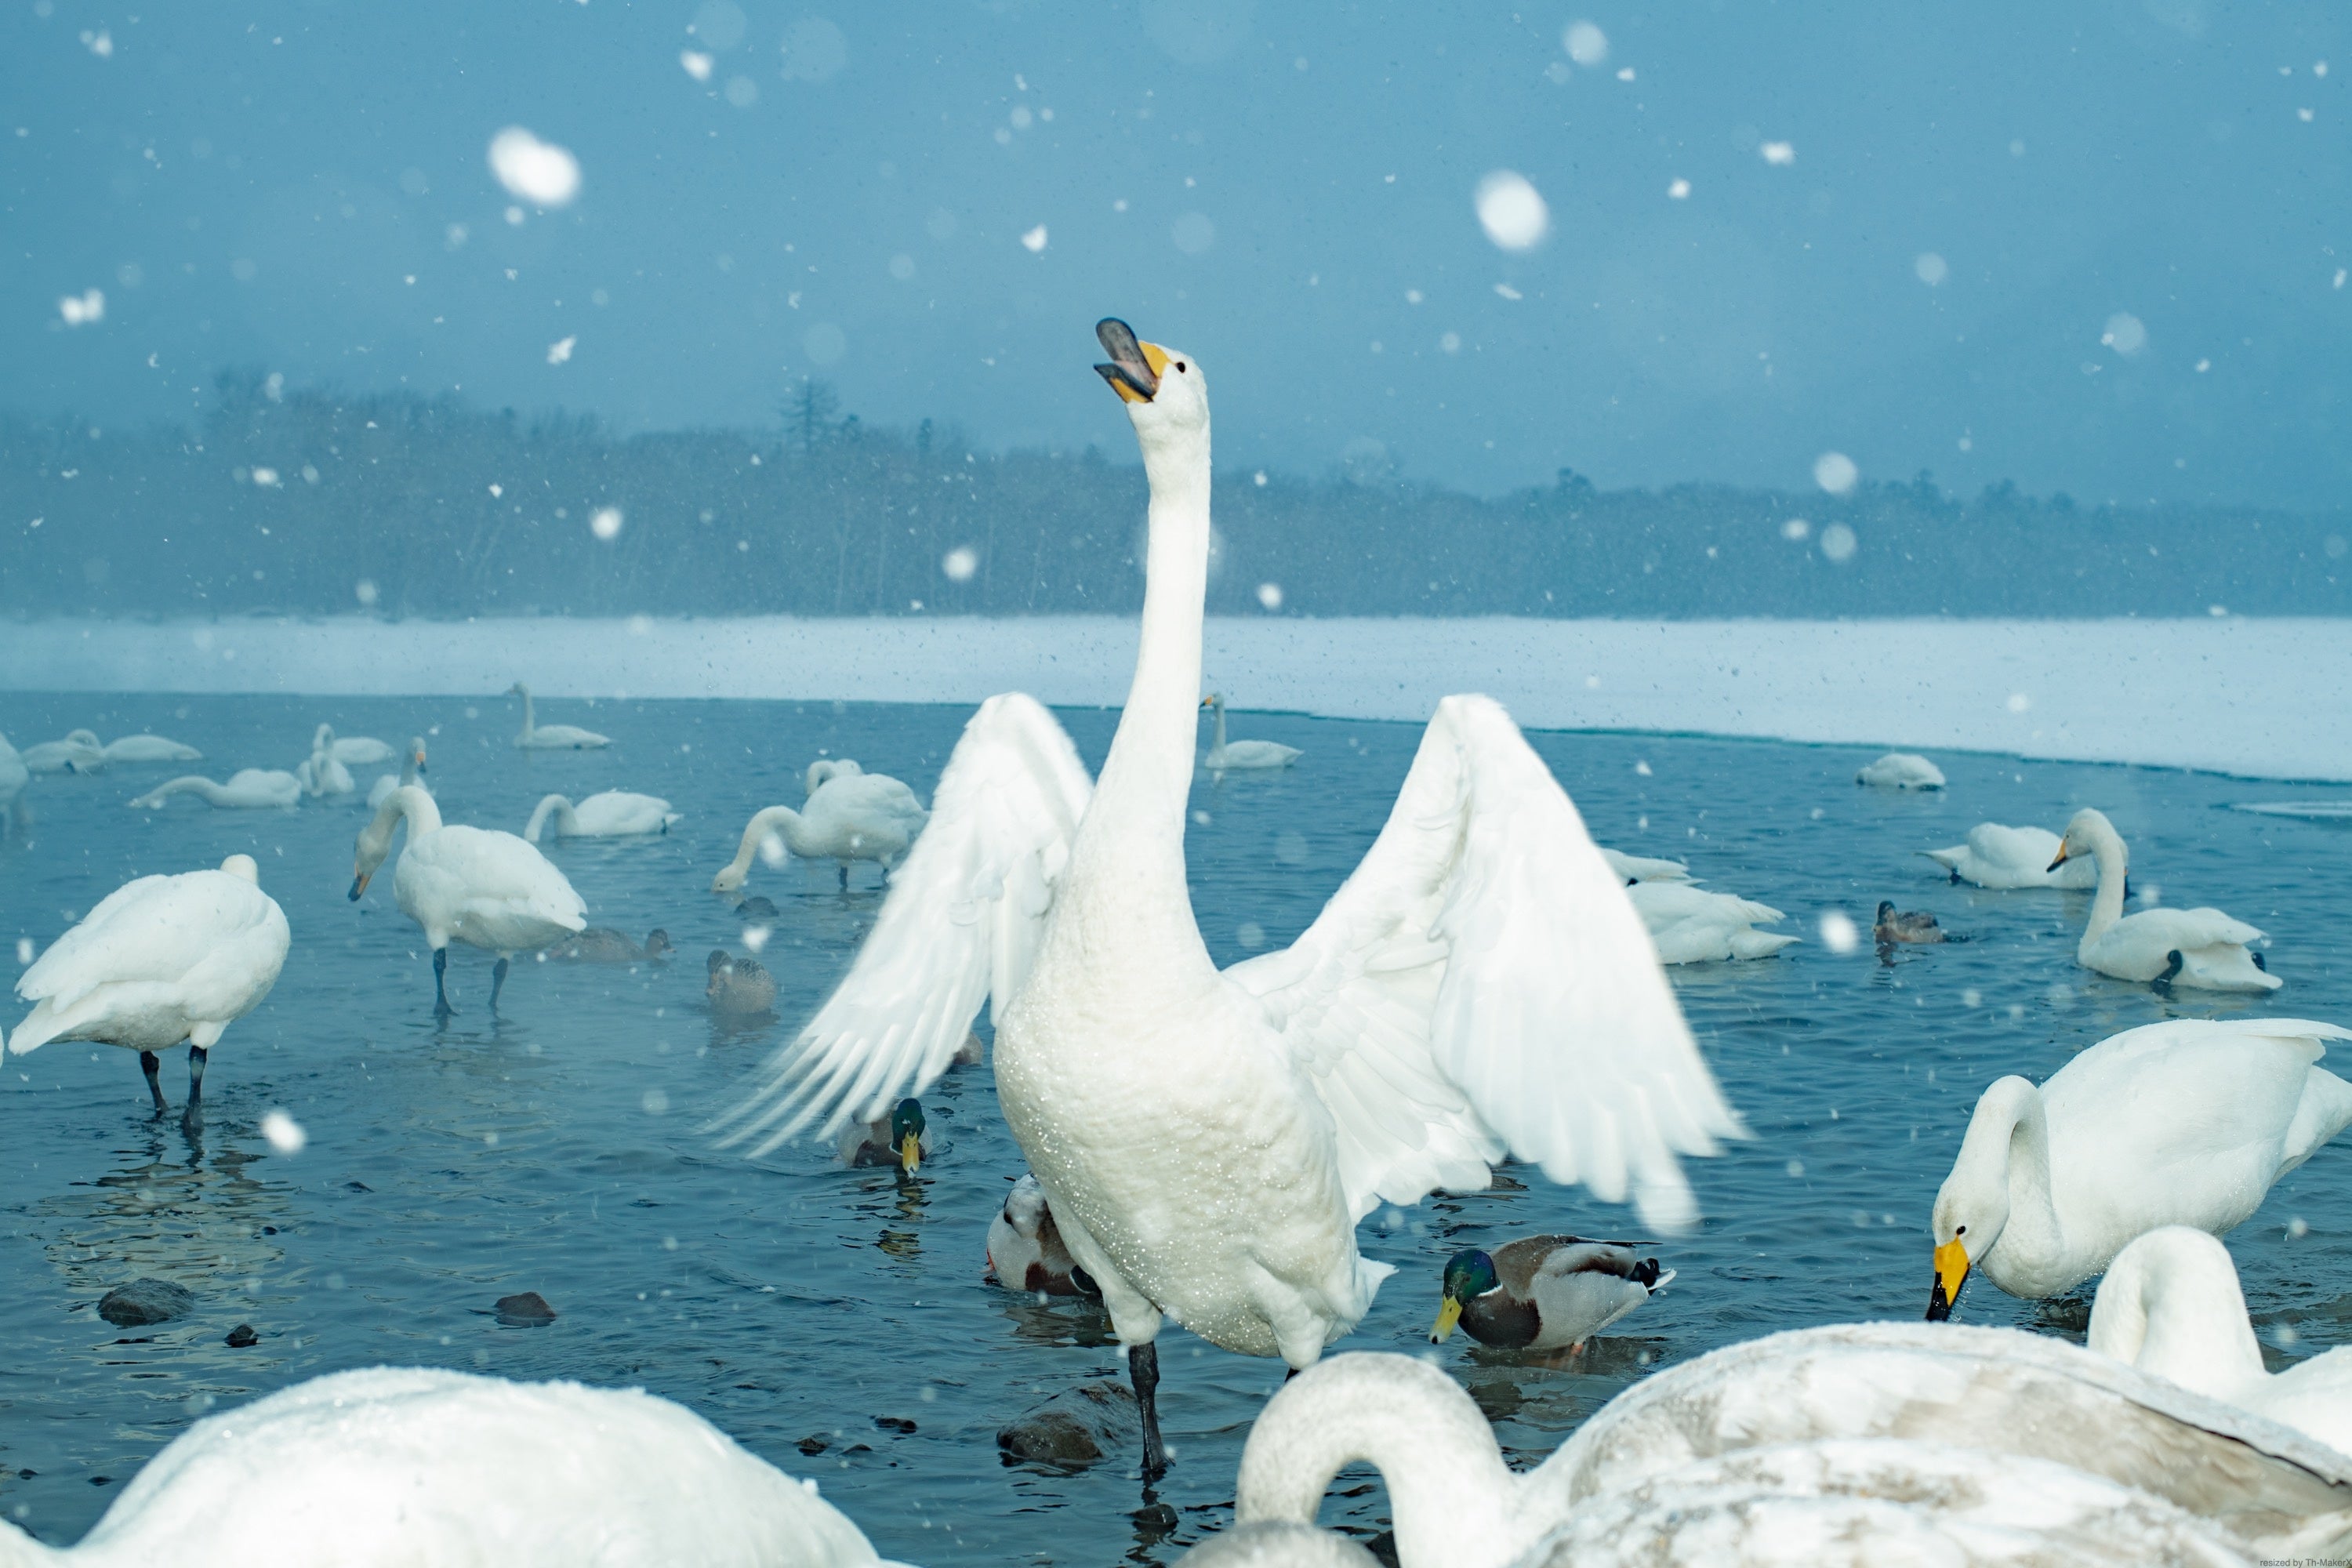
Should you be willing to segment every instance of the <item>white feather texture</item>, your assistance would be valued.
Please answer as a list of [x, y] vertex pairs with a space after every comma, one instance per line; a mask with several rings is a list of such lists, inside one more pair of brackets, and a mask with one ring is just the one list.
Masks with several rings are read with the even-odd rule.
[[538, 844], [551, 818], [555, 837], [627, 837], [664, 833], [681, 819], [667, 799], [625, 791], [604, 791], [585, 797], [575, 804], [564, 795], [551, 794], [542, 798], [529, 820], [523, 837], [529, 843]]
[[504, 954], [539, 949], [585, 928], [583, 901], [563, 876], [537, 848], [512, 834], [459, 825], [444, 826], [433, 799], [412, 785], [394, 790], [360, 837], [355, 870], [361, 886], [387, 856], [394, 829], [404, 816], [409, 835], [394, 870], [394, 902], [423, 930], [432, 949], [444, 949], [453, 941]]

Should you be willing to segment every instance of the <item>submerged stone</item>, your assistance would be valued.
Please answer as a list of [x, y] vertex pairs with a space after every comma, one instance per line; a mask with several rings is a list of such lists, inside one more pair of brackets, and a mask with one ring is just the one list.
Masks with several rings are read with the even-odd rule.
[[247, 1348], [257, 1344], [259, 1337], [257, 1331], [249, 1324], [239, 1323], [226, 1335], [226, 1343], [232, 1348]]
[[195, 1305], [193, 1293], [179, 1285], [151, 1278], [142, 1278], [107, 1293], [97, 1305], [101, 1319], [119, 1327], [140, 1326], [165, 1322], [186, 1316]]
[[1099, 1382], [1079, 1384], [1058, 1394], [999, 1430], [997, 1443], [1009, 1462], [1041, 1463], [1071, 1469], [1091, 1465], [1140, 1441], [1139, 1419], [1133, 1392], [1119, 1383]]
[[543, 1326], [555, 1321], [559, 1314], [541, 1295], [534, 1290], [502, 1297], [495, 1303], [494, 1310], [498, 1321], [504, 1326]]

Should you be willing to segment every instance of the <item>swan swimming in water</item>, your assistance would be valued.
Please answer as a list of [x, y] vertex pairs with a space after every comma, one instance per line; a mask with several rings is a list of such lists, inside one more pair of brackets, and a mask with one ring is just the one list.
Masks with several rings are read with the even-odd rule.
[[849, 864], [863, 858], [879, 862], [887, 879], [929, 818], [909, 788], [896, 778], [856, 771], [832, 774], [818, 783], [801, 810], [777, 805], [756, 813], [746, 826], [734, 859], [713, 877], [711, 889], [719, 893], [741, 888], [753, 858], [773, 839], [793, 855], [807, 859], [835, 859], [838, 864], [840, 887], [847, 889]]
[[176, 795], [193, 794], [218, 809], [293, 808], [306, 793], [299, 775], [280, 770], [245, 769], [234, 773], [225, 784], [196, 774], [175, 778], [127, 803], [131, 808], [160, 809]]
[[1947, 868], [1954, 884], [1964, 881], [1992, 889], [2047, 888], [2084, 890], [2095, 886], [2095, 866], [2088, 859], [2068, 859], [2053, 869], [2062, 841], [2059, 835], [2036, 826], [2016, 827], [1988, 822], [1971, 827], [1963, 845], [1920, 852]]
[[2223, 991], [2266, 991], [2278, 989], [2284, 982], [2268, 972], [2264, 959], [2248, 946], [2265, 933], [2215, 909], [2151, 909], [2123, 915], [2128, 856], [2123, 840], [2102, 812], [2085, 807], [2073, 817], [2050, 865], [2053, 871], [2078, 856], [2089, 855], [2095, 862], [2097, 889], [2076, 956], [2081, 966], [2123, 980]]
[[1106, 320], [1097, 330], [1144, 457], [1150, 491], [1147, 584], [1137, 671], [1098, 784], [1089, 780], [1066, 733], [1033, 698], [992, 697], [970, 721], [940, 781], [931, 814], [847, 977], [723, 1130], [769, 1149], [812, 1123], [866, 1119], [942, 1073], [982, 1003], [994, 997], [999, 1099], [1074, 1258], [1101, 1288], [1139, 1401], [1147, 1476], [1165, 1468], [1155, 1414], [1156, 1335], [1167, 1316], [1223, 1348], [1310, 1366], [1362, 1317], [1389, 1267], [1360, 1257], [1354, 1226], [1377, 1203], [1484, 1187], [1507, 1150], [1612, 1202], [1632, 1194], [1646, 1226], [1682, 1228], [1697, 1212], [1677, 1159], [1743, 1133], [1696, 1049], [1639, 917], [1568, 798], [1497, 703], [1475, 696], [1441, 701], [1381, 837], [1297, 943], [1218, 972], [1191, 911], [1182, 845], [1194, 760], [1210, 522], [1210, 412], [1198, 365]]
[[384, 800], [394, 789], [406, 785], [418, 787], [429, 795], [433, 792], [423, 777], [427, 769], [425, 742], [422, 737], [413, 737], [402, 757], [402, 770], [397, 775], [387, 773], [379, 775], [370, 789], [367, 802], [371, 810], [380, 809]]
[[1224, 700], [1222, 694], [1213, 692], [1202, 700], [1202, 708], [1213, 712], [1214, 725], [1212, 743], [1202, 756], [1202, 766], [1208, 772], [1276, 770], [1290, 766], [1302, 753], [1297, 748], [1261, 740], [1227, 741]]
[[152, 734], [142, 733], [119, 738], [105, 744], [101, 750], [109, 763], [133, 763], [200, 761], [204, 754], [195, 747]]
[[1706, 889], [1682, 880], [1640, 880], [1627, 886], [1627, 897], [1650, 932], [1661, 963], [1671, 965], [1706, 962], [1764, 959], [1801, 940], [1794, 935], [1755, 929], [1785, 919], [1783, 912], [1759, 902]]
[[371, 764], [391, 761], [397, 753], [394, 748], [382, 740], [370, 737], [338, 737], [331, 725], [321, 722], [314, 732], [313, 751], [326, 750], [337, 761], [348, 766]]
[[4, 735], [0, 735], [0, 837], [5, 837], [11, 829], [22, 827], [24, 816], [19, 800], [29, 781], [29, 772], [19, 754]]
[[604, 837], [664, 834], [681, 818], [666, 799], [622, 791], [604, 791], [583, 798], [576, 805], [562, 795], [551, 794], [542, 798], [528, 822], [523, 837], [534, 845], [541, 841], [544, 828], [552, 818], [555, 837]]
[[496, 1564], [498, 1568], [857, 1568], [880, 1563], [866, 1536], [806, 1482], [782, 1473], [683, 1406], [635, 1389], [599, 1389], [564, 1382], [529, 1384], [436, 1369], [384, 1367], [326, 1374], [193, 1424], [145, 1466], [77, 1547], [53, 1549], [0, 1523], [0, 1562], [26, 1568], [140, 1568], [164, 1563], [182, 1568], [408, 1568], [420, 1564]]
[[88, 773], [105, 770], [107, 758], [95, 732], [78, 728], [62, 740], [37, 743], [25, 748], [20, 754], [22, 764], [32, 773]]
[[314, 797], [348, 795], [355, 792], [355, 784], [345, 764], [334, 755], [330, 743], [331, 732], [322, 725], [320, 731], [323, 739], [315, 741], [312, 753], [295, 772], [305, 794]]
[[358, 837], [350, 900], [357, 902], [389, 853], [395, 832], [404, 819], [409, 837], [394, 871], [394, 902], [423, 930], [433, 951], [437, 1016], [451, 1016], [444, 982], [448, 944], [456, 941], [497, 953], [489, 1006], [494, 1014], [515, 952], [541, 950], [585, 929], [584, 903], [559, 870], [532, 846], [511, 834], [459, 825], [444, 826], [434, 799], [413, 786], [394, 790]]
[[2352, 1031], [2325, 1023], [2294, 1019], [2175, 1020], [2126, 1030], [2079, 1053], [2038, 1088], [2021, 1076], [2000, 1078], [1981, 1095], [1931, 1214], [1935, 1279], [1928, 1316], [1947, 1317], [1967, 1279], [1979, 1271], [2011, 1296], [2047, 1300], [2103, 1271], [2126, 1243], [2159, 1226], [2188, 1225], [2219, 1236], [2252, 1215], [2272, 1185], [2352, 1123], [2352, 1086], [2318, 1067], [2327, 1041], [2352, 1039]]
[[1915, 753], [1890, 752], [1867, 764], [1856, 773], [1857, 785], [1902, 791], [1930, 791], [1942, 789], [1946, 784], [1945, 775], [1931, 761]]
[[607, 748], [611, 743], [609, 737], [575, 726], [564, 724], [540, 726], [535, 724], [532, 694], [522, 682], [517, 680], [506, 694], [521, 698], [524, 709], [521, 727], [513, 742], [517, 748], [530, 750], [577, 750]]
[[6, 1043], [6, 1054], [24, 1055], [52, 1040], [86, 1040], [136, 1050], [158, 1114], [165, 1110], [158, 1053], [184, 1042], [189, 1046], [190, 1090], [184, 1115], [192, 1121], [200, 1114], [201, 1089], [209, 1051], [229, 1026], [257, 1006], [273, 988], [289, 950], [290, 934], [283, 910], [257, 885], [257, 865], [250, 856], [234, 853], [216, 869], [138, 878], [109, 895], [25, 971], [15, 987], [21, 997], [36, 1004]]

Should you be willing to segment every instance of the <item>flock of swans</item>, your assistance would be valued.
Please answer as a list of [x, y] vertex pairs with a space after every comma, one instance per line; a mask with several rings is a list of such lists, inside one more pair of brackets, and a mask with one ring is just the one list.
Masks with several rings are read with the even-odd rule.
[[[1390, 1268], [1359, 1250], [1356, 1227], [1376, 1205], [1485, 1188], [1509, 1160], [1683, 1235], [1701, 1207], [1683, 1163], [1748, 1135], [1683, 1019], [1666, 964], [1760, 960], [1790, 943], [1771, 907], [1695, 886], [1685, 864], [1605, 851], [1502, 707], [1473, 694], [1440, 701], [1379, 837], [1295, 943], [1217, 968], [1192, 917], [1183, 841], [1195, 770], [1289, 767], [1297, 751], [1226, 738], [1222, 699], [1200, 697], [1210, 531], [1210, 405], [1199, 364], [1107, 320], [1097, 330], [1150, 481], [1145, 605], [1134, 681], [1098, 776], [1045, 706], [1017, 692], [990, 698], [967, 722], [926, 809], [905, 784], [834, 759], [811, 767], [803, 805], [760, 811], [712, 889], [738, 892], [760, 856], [878, 864], [888, 891], [847, 973], [710, 1131], [757, 1153], [813, 1132], [847, 1161], [919, 1169], [930, 1146], [919, 1095], [973, 1048], [971, 1025], [991, 1009], [997, 1102], [1029, 1165], [989, 1231], [989, 1266], [1009, 1289], [1100, 1298], [1137, 1394], [1146, 1484], [1169, 1463], [1157, 1425], [1157, 1335], [1171, 1321], [1227, 1352], [1281, 1359], [1295, 1375], [1260, 1414], [1241, 1460], [1234, 1529], [1195, 1550], [1201, 1563], [1366, 1563], [1370, 1557], [1314, 1524], [1328, 1482], [1349, 1462], [1381, 1469], [1403, 1568], [1685, 1562], [2231, 1563], [2352, 1552], [2352, 1350], [2266, 1373], [2222, 1235], [2252, 1215], [2272, 1185], [2352, 1123], [2352, 1088], [2317, 1065], [2346, 1029], [2313, 1020], [2177, 1018], [2116, 1035], [2039, 1084], [2009, 1076], [1985, 1089], [1931, 1212], [1929, 1320], [1948, 1318], [1969, 1280], [2044, 1300], [2101, 1275], [2086, 1349], [2042, 1335], [1943, 1323], [1832, 1325], [1731, 1345], [1635, 1384], [1537, 1469], [1513, 1474], [1477, 1406], [1442, 1370], [1397, 1354], [1325, 1355], [1366, 1313]], [[848, 1564], [877, 1561], [852, 1521], [697, 1416], [647, 1394], [388, 1369], [323, 1377], [194, 1426], [153, 1460], [79, 1548], [53, 1554], [0, 1526], [0, 1561], [227, 1563], [267, 1541], [283, 1560]], [[248, 856], [212, 869], [137, 879], [110, 895], [24, 972], [13, 1053], [70, 1038], [137, 1049], [159, 1111], [158, 1052], [187, 1043], [194, 1113], [207, 1051], [275, 983], [290, 939]], [[605, 947], [638, 961], [668, 946], [586, 929], [584, 902], [537, 847], [543, 836], [661, 834], [677, 816], [651, 795], [547, 796], [520, 835], [446, 822], [423, 781], [426, 757], [321, 730], [298, 793], [400, 757], [356, 841], [351, 899], [362, 899], [405, 827], [392, 888], [433, 949], [438, 1010], [452, 943], [496, 953], [493, 1009], [514, 954]], [[2162, 987], [2269, 991], [2261, 932], [2212, 910], [2124, 911], [2128, 857], [2112, 823], [2086, 808], [2059, 834], [1986, 824], [1935, 860], [1984, 888], [2094, 887], [2080, 964]], [[1546, 1234], [1451, 1258], [1432, 1332], [1529, 1349], [1578, 1345], [1667, 1286], [1674, 1272], [1627, 1246]], [[1896, 753], [1863, 769], [1860, 785], [1944, 788], [1931, 762]], [[538, 725], [523, 688], [520, 747], [604, 748], [591, 731]], [[113, 759], [84, 731], [25, 763], [83, 770]], [[757, 963], [714, 952], [710, 998], [766, 983]], [[1884, 941], [1923, 941], [1932, 928], [1882, 905]]]

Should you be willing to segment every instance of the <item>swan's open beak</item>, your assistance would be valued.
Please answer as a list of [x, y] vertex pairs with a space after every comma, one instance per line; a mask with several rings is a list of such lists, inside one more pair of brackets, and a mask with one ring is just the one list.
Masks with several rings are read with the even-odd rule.
[[1156, 395], [1160, 376], [1169, 363], [1170, 355], [1157, 345], [1139, 341], [1128, 324], [1115, 318], [1108, 318], [1097, 323], [1097, 334], [1112, 363], [1095, 367], [1123, 400], [1129, 403], [1150, 402]]
[[347, 898], [352, 901], [358, 901], [363, 894], [371, 878], [371, 873], [360, 873], [355, 876]]
[[1462, 1314], [1463, 1307], [1459, 1299], [1449, 1295], [1444, 1300], [1430, 1334], [1431, 1343], [1442, 1342], [1453, 1332]]
[[1964, 1245], [1956, 1239], [1936, 1248], [1933, 1255], [1934, 1277], [1930, 1301], [1926, 1316], [1930, 1322], [1948, 1320], [1969, 1269], [1970, 1264]]
[[920, 1161], [919, 1141], [917, 1134], [909, 1132], [902, 1139], [899, 1152], [903, 1171], [911, 1175], [919, 1171]]

